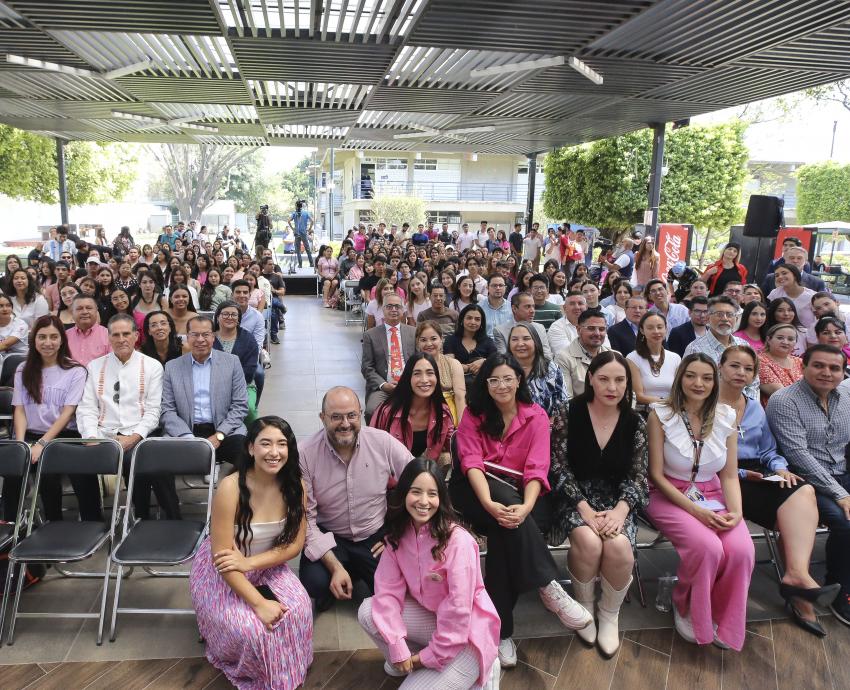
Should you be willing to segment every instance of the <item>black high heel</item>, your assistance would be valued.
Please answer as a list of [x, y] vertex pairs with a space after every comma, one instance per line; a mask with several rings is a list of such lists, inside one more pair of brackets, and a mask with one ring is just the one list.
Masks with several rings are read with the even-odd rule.
[[801, 588], [784, 583], [780, 583], [780, 595], [787, 601], [793, 597], [803, 599], [812, 603], [816, 604], [822, 608], [827, 608], [839, 593], [841, 586], [837, 583], [814, 588]]

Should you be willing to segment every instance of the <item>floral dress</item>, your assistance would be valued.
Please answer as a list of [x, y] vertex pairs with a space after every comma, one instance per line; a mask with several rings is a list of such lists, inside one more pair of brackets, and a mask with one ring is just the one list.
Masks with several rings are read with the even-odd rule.
[[564, 382], [562, 371], [555, 363], [550, 361], [545, 376], [541, 377], [533, 376], [528, 377], [527, 383], [531, 395], [532, 401], [544, 409], [550, 418], [555, 410], [569, 399]]
[[610, 439], [603, 450], [599, 448], [585, 398], [581, 396], [567, 404], [559, 406], [552, 418], [550, 480], [551, 489], [552, 521], [546, 537], [550, 545], [560, 545], [568, 536], [571, 531], [585, 524], [577, 508], [579, 501], [586, 500], [595, 511], [612, 510], [621, 499], [631, 507], [622, 529], [634, 547], [636, 540], [635, 511], [648, 503], [649, 492], [647, 479], [648, 451], [647, 431], [644, 419], [635, 413], [621, 414]]

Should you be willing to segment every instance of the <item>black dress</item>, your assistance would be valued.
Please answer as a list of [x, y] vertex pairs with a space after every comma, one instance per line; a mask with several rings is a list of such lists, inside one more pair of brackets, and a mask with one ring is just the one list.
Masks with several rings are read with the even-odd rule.
[[496, 352], [496, 347], [494, 341], [488, 336], [484, 336], [481, 340], [477, 342], [475, 348], [471, 351], [467, 350], [462, 341], [462, 336], [455, 334], [451, 334], [445, 338], [443, 349], [445, 355], [451, 354], [463, 365], [467, 365], [482, 358], [486, 359], [489, 355]]

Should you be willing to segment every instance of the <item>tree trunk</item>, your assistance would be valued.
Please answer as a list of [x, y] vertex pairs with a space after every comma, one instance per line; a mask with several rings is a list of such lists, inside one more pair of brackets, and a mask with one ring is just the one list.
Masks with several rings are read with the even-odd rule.
[[710, 228], [706, 228], [701, 250], [699, 257], [699, 267], [701, 271], [704, 265], [705, 255], [707, 251], [709, 241], [712, 231]]

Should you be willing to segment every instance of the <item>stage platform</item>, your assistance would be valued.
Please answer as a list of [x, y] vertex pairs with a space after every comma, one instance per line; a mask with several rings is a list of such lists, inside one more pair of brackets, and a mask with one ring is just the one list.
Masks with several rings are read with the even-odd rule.
[[[278, 264], [282, 269], [287, 295], [312, 295], [319, 296], [319, 278], [314, 268], [307, 266], [307, 262], [304, 258], [304, 268], [297, 268], [297, 261], [293, 255], [285, 255], [283, 256], [278, 256], [276, 260]], [[290, 273], [289, 270], [294, 270], [294, 273]]]

